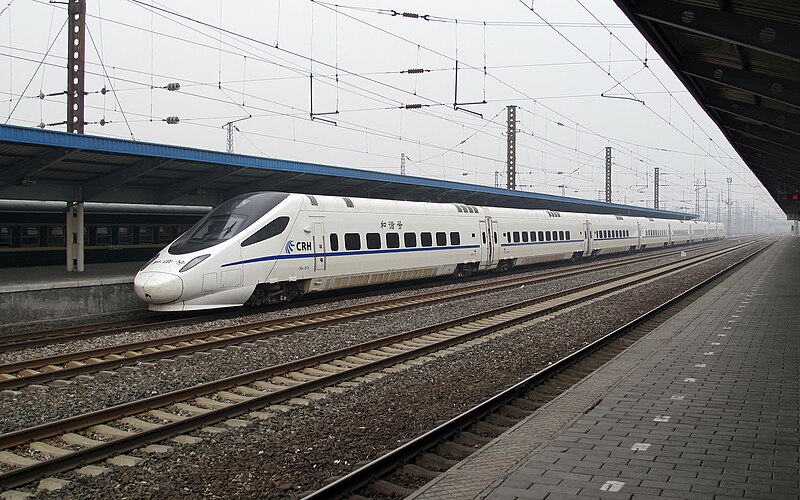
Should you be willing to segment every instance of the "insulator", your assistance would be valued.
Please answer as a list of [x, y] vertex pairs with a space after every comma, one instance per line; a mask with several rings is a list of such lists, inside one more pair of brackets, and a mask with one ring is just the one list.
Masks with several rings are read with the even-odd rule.
[[420, 68], [415, 68], [413, 69], [408, 69], [407, 72], [409, 74], [415, 74], [424, 73], [425, 71], [424, 69]]
[[99, 122], [99, 123], [101, 126], [105, 126], [108, 122], [105, 119], [101, 119]]
[[422, 104], [407, 104], [403, 107], [405, 107], [405, 109], [420, 109], [422, 108]]
[[405, 12], [401, 14], [403, 17], [414, 18], [418, 18], [420, 17], [419, 14], [413, 13]]
[[43, 122], [39, 122], [41, 123], [37, 126], [41, 129], [44, 129], [46, 126], [47, 125]]
[[180, 83], [175, 82], [167, 84], [165, 88], [169, 91], [176, 91], [180, 90], [181, 87]]
[[43, 100], [46, 96], [41, 91], [38, 96], [39, 99]]
[[177, 124], [180, 122], [180, 118], [177, 116], [169, 116], [163, 121], [166, 121], [167, 124]]
[[104, 86], [100, 91], [101, 94], [103, 95], [107, 94], [108, 91], [106, 87]]

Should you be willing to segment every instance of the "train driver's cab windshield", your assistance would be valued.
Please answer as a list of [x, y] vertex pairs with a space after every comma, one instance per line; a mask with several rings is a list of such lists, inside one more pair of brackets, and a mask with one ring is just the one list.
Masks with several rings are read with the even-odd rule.
[[238, 196], [223, 203], [209, 213], [205, 217], [177, 239], [169, 248], [169, 253], [173, 255], [185, 254], [207, 248], [231, 239], [273, 209], [289, 195], [286, 193], [262, 192]]
[[226, 240], [238, 233], [246, 218], [245, 216], [233, 214], [214, 217], [208, 220], [202, 226], [195, 228], [188, 240], [191, 242], [219, 241]]

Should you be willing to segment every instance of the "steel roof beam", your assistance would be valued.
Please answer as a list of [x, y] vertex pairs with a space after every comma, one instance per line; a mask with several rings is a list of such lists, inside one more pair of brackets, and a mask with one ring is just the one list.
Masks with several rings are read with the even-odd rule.
[[117, 187], [151, 172], [174, 161], [174, 160], [166, 158], [146, 158], [136, 162], [129, 166], [113, 172], [109, 174], [85, 183], [82, 191], [85, 201], [91, 200], [102, 193]]
[[800, 135], [800, 118], [798, 115], [738, 101], [709, 96], [706, 100], [706, 105], [711, 108], [737, 116], [757, 121], [775, 129]]
[[800, 141], [797, 137], [781, 132], [773, 130], [765, 126], [752, 126], [745, 124], [736, 125], [729, 123], [725, 123], [725, 127], [732, 131], [742, 134], [751, 136], [789, 150], [800, 152]]
[[8, 167], [5, 172], [0, 175], [0, 189], [6, 186], [15, 184], [48, 168], [78, 151], [78, 149], [60, 149], [50, 150], [35, 157], [21, 161]]
[[692, 76], [771, 99], [786, 104], [800, 108], [800, 82], [774, 76], [764, 75], [725, 66], [703, 62], [695, 59], [684, 57], [679, 61], [678, 66], [682, 72]]
[[728, 12], [664, 0], [657, 1], [652, 0], [645, 2], [638, 2], [634, 8], [636, 15], [652, 22], [728, 42], [796, 61], [800, 61], [800, 46], [797, 42], [800, 38], [800, 27], [791, 24]]
[[161, 203], [168, 203], [181, 197], [197, 191], [221, 179], [248, 168], [246, 167], [234, 167], [222, 166], [211, 170], [203, 174], [187, 176], [187, 178], [164, 187], [159, 190], [158, 197]]
[[785, 160], [791, 162], [796, 165], [800, 165], [800, 153], [785, 149], [767, 142], [747, 136], [739, 135], [737, 137], [736, 144], [741, 147], [748, 158], [755, 157], [760, 157], [765, 154], [781, 160]]

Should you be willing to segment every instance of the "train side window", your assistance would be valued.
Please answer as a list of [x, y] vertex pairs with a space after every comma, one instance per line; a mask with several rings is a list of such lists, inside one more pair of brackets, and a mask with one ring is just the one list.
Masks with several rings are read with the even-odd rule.
[[445, 232], [437, 232], [436, 235], [436, 245], [439, 246], [447, 246], [447, 236]]
[[564, 233], [564, 231], [559, 231], [559, 240], [565, 240]]
[[65, 228], [62, 226], [52, 226], [48, 228], [48, 246], [65, 246]]
[[431, 247], [432, 245], [432, 234], [429, 232], [423, 232], [420, 236], [421, 246], [424, 247]]
[[360, 250], [361, 246], [360, 233], [345, 233], [344, 237], [345, 245], [345, 250]]
[[10, 247], [12, 243], [12, 237], [11, 228], [7, 226], [0, 226], [0, 246]]
[[338, 234], [334, 233], [330, 233], [329, 237], [330, 243], [330, 250], [333, 251], [338, 251], [339, 247]]
[[381, 249], [381, 239], [379, 233], [366, 233], [366, 245], [368, 249]]
[[566, 231], [565, 233], [566, 239], [567, 241], [571, 240], [570, 231]]
[[506, 237], [507, 243], [511, 243], [511, 233], [509, 232], [505, 233], [503, 233]]
[[544, 232], [542, 231], [538, 231], [538, 241], [542, 242], [545, 241]]
[[242, 248], [268, 239], [280, 234], [287, 228], [290, 218], [285, 216], [281, 216], [276, 218], [247, 238], [241, 243]]
[[386, 233], [386, 248], [399, 248], [400, 246], [399, 233]]
[[493, 235], [494, 243], [497, 244], [498, 242], [497, 232], [494, 232]]
[[483, 244], [485, 244], [487, 243], [486, 232], [482, 232], [482, 240]]
[[117, 240], [119, 245], [126, 244], [132, 244], [132, 235], [130, 227], [118, 227], [118, 238]]
[[110, 228], [106, 226], [98, 226], [95, 230], [95, 245], [107, 245], [111, 244]]
[[518, 231], [514, 231], [513, 234], [513, 240], [515, 243], [519, 243], [520, 241], [520, 234]]
[[167, 226], [158, 226], [158, 236], [159, 242], [170, 242], [173, 238], [172, 232], [172, 228]]
[[27, 226], [21, 228], [21, 246], [39, 246], [39, 234], [38, 227], [34, 226]]
[[153, 228], [149, 226], [139, 226], [139, 244], [149, 243], [153, 243]]
[[545, 231], [545, 240], [547, 241], [551, 241], [551, 232], [549, 231]]
[[408, 232], [404, 234], [404, 242], [405, 248], [413, 248], [417, 247], [417, 242], [416, 233]]
[[525, 243], [529, 241], [528, 235], [529, 236], [528, 232], [527, 231], [523, 231], [521, 232], [522, 242]]
[[460, 233], [458, 232], [450, 232], [450, 239], [451, 245], [460, 245]]
[[532, 242], [536, 242], [536, 232], [534, 231], [530, 231], [530, 241]]

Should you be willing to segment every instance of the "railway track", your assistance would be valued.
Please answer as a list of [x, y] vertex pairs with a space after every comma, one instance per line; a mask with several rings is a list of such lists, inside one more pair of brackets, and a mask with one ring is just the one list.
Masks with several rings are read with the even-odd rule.
[[[42, 384], [50, 381], [115, 369], [125, 366], [225, 347], [253, 342], [281, 335], [404, 310], [552, 280], [585, 274], [587, 270], [596, 271], [621, 266], [620, 262], [614, 261], [547, 271], [533, 275], [505, 278], [487, 283], [467, 285], [458, 289], [422, 293], [400, 299], [392, 298], [319, 312], [291, 316], [284, 318], [200, 331], [144, 341], [32, 359], [0, 365], [0, 390], [15, 389], [34, 384]], [[623, 262], [627, 264], [639, 263], [665, 257], [660, 254], [639, 257]], [[185, 319], [166, 322], [171, 326], [182, 323]]]
[[753, 244], [748, 243], [643, 271], [628, 274], [415, 330], [396, 334], [298, 360], [48, 423], [0, 435], [0, 461], [8, 470], [0, 475], [0, 488], [6, 489], [23, 485], [44, 476], [67, 470], [224, 421], [233, 426], [246, 425], [246, 421], [235, 418], [246, 413], [258, 419], [257, 411], [267, 406], [280, 404], [302, 396], [307, 399], [322, 397], [318, 391], [341, 392], [343, 382], [371, 375], [388, 367], [413, 361], [460, 344], [485, 340], [486, 336], [527, 322], [546, 314], [590, 301], [614, 292], [664, 277]]
[[[209, 313], [193, 313], [191, 317], [184, 317], [180, 314], [172, 315], [165, 318], [163, 313], [156, 315], [149, 315], [143, 318], [69, 327], [35, 332], [0, 335], [0, 352], [33, 348], [73, 341], [120, 334], [132, 331], [144, 331], [170, 327], [194, 325], [208, 320], [210, 315], [214, 319], [237, 316], [241, 313], [231, 313], [221, 314], [217, 311]], [[618, 264], [645, 261], [674, 255], [687, 250], [714, 248], [726, 244], [723, 242], [713, 242], [700, 246], [684, 247], [680, 249], [666, 252], [659, 252], [654, 255], [641, 255], [620, 259], [614, 259]], [[598, 265], [597, 261], [570, 267], [570, 269], [583, 269], [592, 268]], [[556, 271], [544, 271], [547, 273]]]
[[700, 297], [735, 269], [768, 247], [767, 245], [610, 333], [576, 351], [461, 414], [395, 449], [385, 453], [375, 460], [305, 496], [303, 500], [334, 499], [347, 497], [366, 498], [396, 498], [408, 496], [427, 483], [478, 450], [586, 377]]

